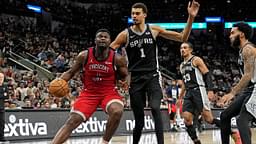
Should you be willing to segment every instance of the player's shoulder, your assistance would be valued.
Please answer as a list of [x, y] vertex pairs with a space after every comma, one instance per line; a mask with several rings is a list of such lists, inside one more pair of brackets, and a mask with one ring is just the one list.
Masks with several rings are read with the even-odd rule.
[[205, 62], [203, 60], [201, 57], [197, 56], [194, 55], [191, 59], [191, 61], [194, 62], [192, 63], [197, 65]]
[[248, 43], [250, 44], [245, 45], [242, 51], [243, 54], [252, 54], [256, 52], [256, 48], [254, 44], [252, 43]]
[[202, 58], [198, 56], [194, 55], [192, 56], [192, 60], [202, 60]]
[[82, 50], [77, 56], [78, 61], [79, 59], [83, 61], [83, 60], [87, 59], [87, 58], [89, 54], [89, 49], [91, 48], [86, 48], [88, 49]]
[[126, 36], [128, 32], [128, 29], [130, 28], [126, 28], [120, 32], [121, 35], [125, 35]]
[[89, 49], [93, 48], [92, 47], [88, 47], [90, 48], [87, 48], [81, 51], [78, 55], [87, 55], [89, 53]]

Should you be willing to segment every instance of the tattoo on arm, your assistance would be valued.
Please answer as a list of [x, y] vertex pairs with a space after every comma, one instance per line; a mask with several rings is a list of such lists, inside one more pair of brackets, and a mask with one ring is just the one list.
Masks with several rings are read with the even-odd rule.
[[120, 77], [123, 81], [127, 80], [128, 71], [126, 58], [124, 56], [116, 55], [116, 57], [115, 61], [118, 72], [118, 73], [120, 76]]
[[232, 89], [231, 93], [234, 95], [235, 95], [242, 91], [249, 83], [252, 77], [254, 69], [255, 63], [255, 56], [253, 50], [249, 47], [250, 48], [246, 47], [245, 47], [243, 51], [244, 65], [244, 74], [237, 85]]

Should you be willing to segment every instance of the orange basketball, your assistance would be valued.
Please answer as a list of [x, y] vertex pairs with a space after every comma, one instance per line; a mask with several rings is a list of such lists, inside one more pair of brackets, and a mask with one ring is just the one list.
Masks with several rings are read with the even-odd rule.
[[66, 96], [69, 92], [69, 88], [68, 84], [65, 80], [61, 79], [57, 78], [59, 79], [54, 79], [54, 80], [50, 82], [49, 89], [49, 93], [54, 96], [57, 97], [62, 97]]

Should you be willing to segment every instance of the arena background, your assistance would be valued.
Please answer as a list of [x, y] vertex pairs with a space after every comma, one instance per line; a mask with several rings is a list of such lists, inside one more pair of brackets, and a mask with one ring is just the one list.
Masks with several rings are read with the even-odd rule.
[[[130, 8], [133, 3], [139, 1], [131, 0], [49, 0], [0, 0], [0, 64], [1, 68], [7, 77], [5, 81], [9, 89], [9, 98], [5, 100], [5, 108], [7, 109], [5, 135], [11, 140], [42, 138], [51, 138], [61, 125], [51, 130], [51, 134], [40, 137], [40, 132], [44, 133], [44, 124], [35, 124], [38, 122], [48, 121], [51, 115], [61, 115], [55, 119], [63, 120], [58, 124], [63, 123], [68, 114], [69, 108], [81, 89], [80, 75], [75, 76], [69, 83], [71, 92], [70, 95], [62, 99], [53, 97], [48, 93], [47, 87], [50, 81], [69, 68], [72, 64], [76, 55], [82, 50], [94, 45], [94, 38], [96, 30], [100, 28], [106, 28], [110, 30], [112, 39], [113, 40], [119, 32], [130, 26]], [[230, 91], [230, 87], [238, 82], [240, 78], [237, 62], [238, 50], [230, 47], [228, 36], [230, 28], [233, 22], [241, 21], [245, 21], [256, 28], [255, 12], [256, 2], [251, 0], [225, 0], [207, 1], [199, 0], [201, 6], [199, 13], [195, 20], [189, 40], [194, 46], [194, 54], [202, 57], [213, 74], [213, 79], [215, 90], [216, 101], [210, 105], [219, 113], [222, 109], [216, 105], [217, 100], [226, 93]], [[149, 12], [146, 21], [151, 24], [159, 25], [167, 29], [171, 29], [177, 31], [181, 31], [188, 17], [187, 10], [187, 6], [188, 0], [148, 0], [146, 1], [140, 0], [148, 6]], [[163, 76], [163, 93], [170, 86], [173, 79], [179, 79], [179, 73], [178, 69], [179, 65], [182, 60], [179, 53], [179, 47], [181, 43], [167, 40], [161, 38], [157, 38], [157, 42], [159, 47], [159, 57], [160, 69]], [[167, 113], [166, 114], [167, 103], [164, 97], [161, 107], [165, 121], [165, 132], [169, 129]], [[129, 102], [129, 96], [124, 93], [124, 99], [126, 103], [126, 112], [123, 118], [132, 120]], [[101, 117], [103, 112], [100, 110], [95, 114], [97, 120], [105, 120], [106, 117]], [[29, 137], [25, 132], [27, 128], [34, 131], [36, 136]], [[130, 133], [130, 131], [124, 131], [120, 130], [121, 133]], [[256, 42], [255, 35], [251, 41]], [[25, 131], [21, 128], [24, 122]], [[55, 124], [49, 122], [48, 127]], [[23, 131], [25, 134], [21, 137]], [[13, 135], [19, 135], [14, 138]], [[152, 132], [151, 128], [148, 132]], [[99, 117], [96, 116], [101, 113]]]

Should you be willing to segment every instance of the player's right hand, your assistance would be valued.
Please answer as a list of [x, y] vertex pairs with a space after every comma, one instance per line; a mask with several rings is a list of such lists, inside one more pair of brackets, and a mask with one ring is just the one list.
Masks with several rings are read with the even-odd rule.
[[182, 104], [182, 99], [179, 98], [176, 102], [176, 107], [180, 107]]
[[225, 95], [220, 99], [220, 102], [216, 105], [218, 105], [222, 107], [226, 106], [231, 100], [231, 99], [235, 96], [230, 93]]
[[197, 14], [199, 10], [200, 4], [194, 0], [192, 0], [192, 3], [191, 0], [188, 4], [188, 5], [187, 9], [190, 16], [195, 17], [196, 17]]

